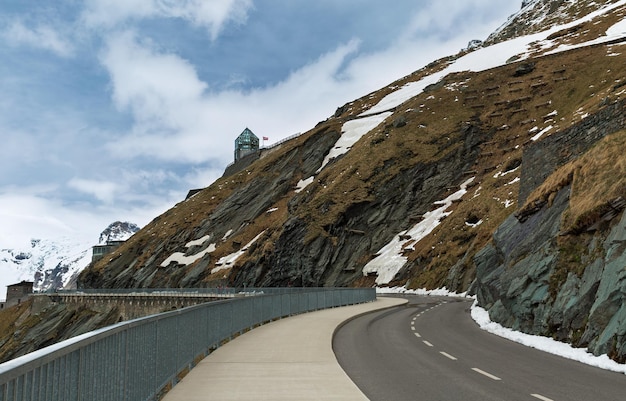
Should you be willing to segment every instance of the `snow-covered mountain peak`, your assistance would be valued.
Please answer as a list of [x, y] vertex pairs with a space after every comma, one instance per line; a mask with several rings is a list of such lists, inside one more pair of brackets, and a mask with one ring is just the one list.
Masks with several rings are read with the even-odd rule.
[[[4, 287], [25, 280], [34, 282], [34, 290], [39, 291], [62, 288], [66, 287], [77, 274], [91, 262], [92, 254], [92, 246], [96, 244], [93, 238], [60, 237], [56, 238], [37, 238], [31, 239], [30, 243], [18, 248], [2, 248], [0, 243], [0, 298], [4, 298]], [[124, 241], [140, 229], [137, 225], [129, 222], [121, 222], [117, 221], [109, 225], [99, 236], [99, 243], [104, 245], [108, 241]]]
[[98, 244], [103, 245], [111, 241], [124, 241], [131, 237], [135, 233], [140, 230], [140, 227], [135, 224], [130, 222], [125, 222], [117, 221], [110, 224], [100, 235]]

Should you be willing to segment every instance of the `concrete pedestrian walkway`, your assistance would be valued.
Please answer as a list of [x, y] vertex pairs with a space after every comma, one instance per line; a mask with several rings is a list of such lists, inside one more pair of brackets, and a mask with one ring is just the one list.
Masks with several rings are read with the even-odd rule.
[[179, 383], [165, 396], [164, 401], [249, 400], [259, 401], [264, 400], [367, 400], [338, 364], [332, 349], [332, 337], [335, 330], [341, 323], [354, 316], [371, 311], [403, 304], [406, 300], [395, 298], [380, 298], [374, 302], [307, 313], [279, 320], [259, 327], [248, 332], [219, 348], [203, 360]]

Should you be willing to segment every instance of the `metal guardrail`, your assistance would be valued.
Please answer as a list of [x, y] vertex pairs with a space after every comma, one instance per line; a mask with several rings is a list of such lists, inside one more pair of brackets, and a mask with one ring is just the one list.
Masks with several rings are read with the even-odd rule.
[[289, 287], [259, 288], [244, 288], [221, 287], [217, 288], [146, 288], [124, 289], [87, 289], [59, 290], [52, 292], [43, 292], [38, 294], [51, 295], [55, 294], [62, 295], [66, 294], [71, 295], [144, 295], [173, 295], [177, 296], [187, 294], [200, 294], [209, 296], [214, 294], [225, 295], [229, 294], [233, 296], [240, 295], [250, 295], [277, 294], [316, 290], [325, 290], [322, 288], [317, 289], [313, 288]]
[[372, 301], [376, 299], [375, 289], [354, 289], [350, 288], [322, 289], [299, 288], [232, 290], [238, 294], [249, 295], [222, 301], [216, 301], [121, 323], [79, 336], [15, 359], [0, 365], [0, 401], [143, 401], [158, 400], [166, 390], [177, 382], [180, 373], [193, 367], [197, 361], [233, 337], [264, 323], [280, 318], [311, 311]]

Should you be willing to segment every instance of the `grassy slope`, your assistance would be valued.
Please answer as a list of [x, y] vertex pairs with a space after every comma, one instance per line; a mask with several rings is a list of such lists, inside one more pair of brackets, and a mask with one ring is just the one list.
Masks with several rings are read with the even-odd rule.
[[[512, 169], [519, 164], [524, 146], [536, 132], [530, 129], [554, 126], [552, 132], [569, 127], [585, 114], [597, 111], [605, 99], [613, 100], [624, 96], [613, 87], [626, 78], [625, 57], [620, 54], [621, 46], [595, 46], [535, 59], [535, 70], [526, 76], [514, 77], [517, 63], [478, 73], [463, 72], [446, 77], [445, 84], [415, 97], [398, 108], [393, 116], [358, 142], [348, 153], [325, 169], [307, 189], [308, 194], [286, 194], [275, 202], [278, 212], [260, 215], [234, 232], [228, 242], [244, 244], [266, 229], [259, 247], [239, 260], [241, 264], [248, 259], [256, 260], [270, 252], [288, 217], [287, 202], [296, 195], [303, 205], [293, 212], [309, 224], [308, 240], [321, 235], [330, 236], [325, 227], [333, 224], [350, 206], [371, 200], [372, 191], [403, 169], [422, 163], [434, 162], [457, 149], [460, 129], [470, 121], [493, 133], [493, 140], [482, 145], [480, 158], [467, 176], [474, 176], [477, 183], [434, 232], [415, 246], [415, 251], [408, 255], [413, 264], [410, 285], [414, 287], [437, 287], [443, 284], [450, 267], [465, 255], [470, 256], [488, 242], [494, 229], [517, 208], [518, 183], [513, 180], [519, 176], [519, 170], [504, 176], [495, 175]], [[250, 182], [272, 174], [272, 167], [291, 150], [299, 146], [315, 131], [327, 127], [338, 130], [347, 119], [353, 118], [375, 104], [394, 89], [444, 68], [450, 59], [442, 59], [378, 91], [345, 105], [341, 116], [324, 121], [315, 129], [286, 144], [279, 150], [256, 162], [243, 172], [218, 181], [186, 202], [182, 202], [153, 221], [117, 251], [113, 258], [120, 258], [120, 263], [138, 269], [151, 263], [157, 265], [173, 252], [182, 250], [178, 244], [199, 238], [200, 234], [181, 237], [181, 230], [200, 226], [223, 201]], [[590, 40], [599, 36], [625, 12], [621, 9], [580, 27], [553, 35], [556, 41], [563, 44]], [[216, 260], [234, 251], [228, 243], [220, 243], [208, 268], [214, 268]], [[90, 269], [104, 276], [111, 261], [104, 259]], [[396, 129], [389, 123], [401, 115], [406, 119], [408, 125]], [[161, 243], [171, 243], [173, 247], [160, 253], [156, 261], [151, 259]], [[205, 278], [209, 281], [228, 278], [227, 270]], [[464, 223], [482, 219], [482, 224], [472, 229]], [[191, 265], [180, 268], [180, 277], [195, 267]], [[543, 117], [554, 111], [559, 114], [550, 121]], [[293, 187], [303, 177], [296, 175], [291, 178]], [[465, 285], [472, 279], [469, 265]], [[456, 191], [458, 183], [450, 183], [450, 191]]]

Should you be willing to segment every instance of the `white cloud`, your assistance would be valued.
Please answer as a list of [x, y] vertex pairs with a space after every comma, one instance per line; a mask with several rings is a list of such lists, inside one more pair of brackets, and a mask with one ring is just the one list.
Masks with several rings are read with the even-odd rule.
[[[497, 26], [503, 22], [501, 15], [503, 8], [510, 8], [512, 12], [517, 11], [519, 4], [504, 5], [500, 8], [494, 7], [492, 0], [468, 0], [461, 2], [453, 1], [435, 1], [425, 2], [413, 16], [411, 22], [404, 33], [409, 37], [427, 37], [430, 41], [438, 37], [442, 38], [463, 37], [466, 42], [472, 39], [485, 39]], [[472, 32], [474, 37], [467, 37], [468, 32]]]
[[31, 28], [27, 27], [22, 21], [14, 21], [3, 31], [1, 35], [7, 43], [13, 46], [21, 46], [23, 45], [45, 50], [50, 51], [61, 57], [70, 57], [73, 53], [73, 46], [69, 40], [65, 38], [55, 29], [48, 25], [38, 25]]
[[[107, 149], [119, 157], [130, 159], [145, 156], [170, 162], [193, 163], [209, 163], [217, 167], [208, 169], [204, 176], [217, 176], [232, 157], [232, 141], [246, 125], [259, 135], [270, 137], [272, 141], [312, 128], [319, 121], [331, 115], [336, 107], [378, 88], [414, 71], [436, 58], [456, 53], [472, 38], [466, 31], [472, 24], [456, 24], [460, 18], [482, 13], [487, 0], [472, 0], [451, 12], [446, 2], [431, 2], [420, 9], [402, 35], [387, 48], [374, 53], [364, 54], [358, 39], [339, 45], [308, 65], [302, 66], [275, 85], [244, 90], [229, 89], [219, 92], [210, 91], [210, 85], [200, 79], [195, 66], [175, 53], [163, 51], [155, 42], [141, 38], [135, 31], [111, 32], [99, 59], [110, 75], [113, 102], [119, 110], [131, 113], [133, 125], [129, 132], [107, 144]], [[211, 6], [196, 2], [173, 3], [150, 0], [135, 0], [117, 7], [111, 21], [133, 18], [163, 16], [184, 18], [193, 22], [187, 11], [195, 8], [198, 13], [195, 18], [210, 20], [209, 15], [225, 15], [226, 10], [248, 10], [251, 2], [208, 2]], [[104, 9], [117, 4], [115, 0], [93, 0], [87, 4], [89, 10]], [[446, 39], [426, 37], [424, 31], [452, 30], [453, 34]], [[198, 11], [200, 7], [209, 7], [212, 11]], [[433, 19], [431, 13], [441, 16], [441, 20]], [[485, 37], [491, 28], [485, 26]]]
[[258, 136], [268, 136], [274, 141], [311, 128], [319, 121], [331, 115], [336, 107], [389, 83], [411, 72], [433, 60], [433, 55], [444, 56], [460, 50], [467, 42], [465, 37], [428, 45], [418, 40], [406, 38], [400, 39], [390, 47], [377, 53], [359, 54], [360, 40], [352, 40], [321, 56], [317, 60], [294, 71], [282, 81], [273, 86], [241, 90], [209, 91], [206, 83], [201, 81], [193, 65], [175, 54], [161, 52], [153, 43], [139, 40], [135, 34], [127, 32], [111, 38], [100, 59], [111, 75], [114, 102], [118, 108], [131, 112], [135, 122], [131, 133], [108, 144], [108, 148], [119, 156], [130, 158], [141, 155], [153, 157], [161, 160], [200, 163], [210, 161], [218, 167], [207, 175], [216, 176], [232, 156], [232, 140], [248, 125]]
[[181, 200], [181, 194], [171, 194], [147, 200], [143, 199], [141, 206], [121, 208], [117, 205], [111, 205], [95, 206], [89, 203], [79, 204], [66, 204], [50, 195], [51, 188], [47, 187], [31, 188], [0, 188], [0, 249], [11, 248], [27, 247], [31, 239], [53, 239], [61, 237], [75, 238], [82, 241], [86, 239], [97, 242], [99, 234], [113, 221], [130, 221], [143, 227], [156, 216], [160, 215], [175, 203]]
[[140, 43], [133, 32], [125, 32], [114, 36], [109, 40], [107, 48], [100, 59], [109, 72], [113, 87], [113, 100], [119, 109], [130, 109], [135, 117], [140, 123], [153, 126], [167, 126], [178, 127], [181, 123], [176, 117], [191, 103], [200, 98], [207, 85], [199, 80], [192, 65], [173, 54], [162, 54], [151, 48], [151, 43]]
[[[64, 208], [58, 203], [43, 196], [13, 191], [0, 193], [0, 225], [4, 228], [0, 232], [0, 248], [7, 248], [22, 247], [27, 245], [32, 238], [57, 238], [61, 236], [79, 237], [94, 219], [94, 215], [81, 213], [75, 210], [69, 210]], [[95, 242], [97, 239], [97, 231], [92, 233]], [[99, 229], [104, 229], [106, 225]]]
[[113, 27], [130, 20], [153, 18], [178, 18], [186, 20], [196, 26], [208, 29], [211, 39], [215, 40], [227, 22], [241, 23], [246, 20], [248, 11], [252, 6], [252, 0], [88, 0], [83, 15], [84, 21], [90, 26]]
[[97, 199], [108, 204], [112, 203], [119, 188], [118, 184], [116, 182], [75, 178], [68, 181], [68, 186], [79, 191], [93, 196]]
[[[230, 90], [217, 93], [207, 91], [207, 84], [200, 80], [193, 66], [187, 61], [173, 54], [161, 53], [148, 42], [140, 43], [134, 34], [126, 32], [111, 39], [101, 58], [111, 77], [114, 101], [118, 108], [132, 112], [135, 123], [130, 134], [109, 143], [109, 149], [121, 156], [131, 158], [140, 155], [155, 157], [163, 160], [200, 163], [213, 160], [221, 171], [232, 155], [232, 141], [224, 138], [235, 138], [247, 125], [259, 135], [278, 139], [313, 126], [321, 115], [330, 115], [334, 110], [327, 102], [348, 98], [354, 92], [354, 88], [345, 94], [346, 86], [355, 86], [354, 82], [345, 80], [338, 74], [347, 57], [358, 50], [358, 41], [352, 41], [321, 57], [317, 61], [294, 72], [282, 82], [275, 86], [255, 89], [246, 92]], [[279, 126], [282, 132], [270, 132]]]

